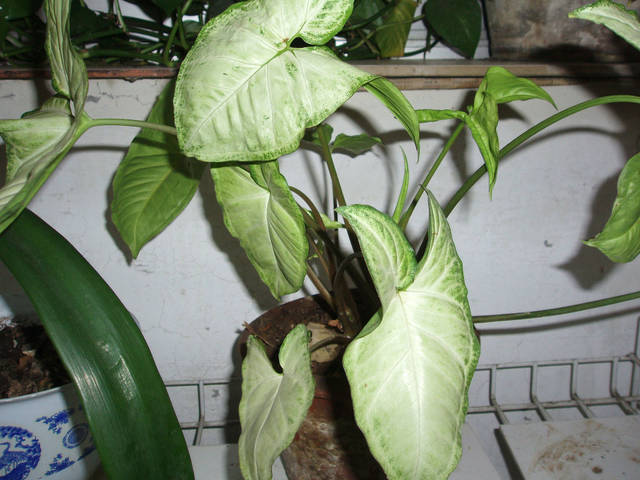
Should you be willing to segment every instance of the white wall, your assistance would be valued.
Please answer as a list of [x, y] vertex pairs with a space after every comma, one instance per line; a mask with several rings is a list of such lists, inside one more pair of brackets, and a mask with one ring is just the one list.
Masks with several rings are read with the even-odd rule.
[[[640, 150], [640, 110], [637, 106], [599, 107], [562, 122], [501, 164], [492, 201], [484, 178], [451, 216], [453, 235], [464, 263], [472, 312], [477, 315], [554, 307], [629, 292], [640, 288], [640, 262], [615, 266], [599, 253], [580, 244], [604, 225], [615, 194], [615, 180], [626, 159]], [[130, 128], [102, 127], [89, 130], [35, 198], [30, 207], [67, 237], [106, 279], [139, 322], [164, 378], [227, 378], [237, 369], [232, 348], [242, 325], [276, 303], [251, 268], [235, 240], [225, 232], [210, 182], [206, 182], [187, 209], [169, 228], [143, 249], [138, 259], [130, 262], [108, 219], [109, 185], [116, 168], [136, 130]], [[606, 355], [633, 351], [640, 306], [636, 303], [557, 318], [480, 327], [482, 335], [481, 363]], [[338, 158], [347, 198], [351, 203], [364, 202], [386, 209], [392, 208], [401, 180], [401, 146], [410, 156], [413, 191], [454, 126], [446, 123], [424, 127], [420, 162], [397, 121], [370, 95], [358, 92], [331, 120], [337, 133], [379, 133], [387, 146], [361, 158]], [[144, 118], [165, 80], [92, 80], [86, 109], [91, 116]], [[470, 138], [461, 138], [431, 185], [439, 200], [446, 201], [464, 178], [483, 162]], [[43, 95], [42, 84], [19, 80], [0, 82], [0, 116], [11, 118], [37, 106]], [[502, 146], [528, 126], [554, 112], [553, 107], [539, 100], [504, 107], [499, 131]], [[282, 168], [290, 183], [307, 190], [320, 199], [327, 180], [310, 176], [320, 163], [315, 153], [298, 153], [282, 159]], [[463, 108], [472, 98], [466, 90], [405, 92], [416, 108]], [[596, 95], [619, 91], [614, 84], [596, 87], [549, 87], [560, 109]], [[0, 273], [0, 316], [30, 309], [19, 288], [3, 269]], [[410, 233], [414, 242], [427, 219], [424, 209], [413, 215], [417, 225]]]

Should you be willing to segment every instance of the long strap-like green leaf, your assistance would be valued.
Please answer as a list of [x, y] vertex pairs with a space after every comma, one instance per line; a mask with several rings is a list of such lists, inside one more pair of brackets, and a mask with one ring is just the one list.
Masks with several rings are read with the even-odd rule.
[[79, 391], [105, 471], [112, 480], [141, 479], [194, 479], [186, 444], [166, 390], [143, 337], [129, 313], [106, 283], [73, 246], [35, 214], [26, 210], [0, 236], [0, 257], [27, 292], [47, 332]]

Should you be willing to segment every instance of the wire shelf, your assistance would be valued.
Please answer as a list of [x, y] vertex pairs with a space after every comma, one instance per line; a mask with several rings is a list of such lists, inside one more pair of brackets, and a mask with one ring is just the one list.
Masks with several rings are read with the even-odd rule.
[[[627, 415], [640, 415], [640, 359], [636, 352], [620, 356], [482, 365], [476, 369], [470, 392], [470, 404], [468, 410], [468, 420], [474, 416], [490, 414], [494, 416], [499, 425], [514, 423], [509, 416], [515, 412], [534, 412], [538, 415], [524, 417], [525, 422], [558, 420], [556, 413], [571, 409], [578, 412], [577, 418], [597, 418], [601, 416], [596, 407], [615, 407], [617, 412], [606, 411], [606, 416]], [[170, 381], [166, 383], [169, 393], [178, 389], [190, 388], [197, 412], [190, 421], [181, 421], [181, 426], [185, 434], [193, 435], [193, 445], [202, 445], [205, 432], [213, 430], [237, 429], [238, 419], [234, 417], [207, 419], [209, 397], [206, 393], [208, 389], [225, 389], [239, 391], [239, 378], [230, 379], [188, 380]], [[565, 398], [559, 398], [545, 399], [544, 384], [544, 378], [557, 377], [561, 372], [565, 385], [558, 389], [566, 393]], [[600, 395], [583, 395], [583, 391], [593, 388], [594, 379], [599, 384], [607, 383], [607, 391]], [[526, 396], [518, 401], [508, 399], [524, 387], [528, 390]], [[560, 420], [567, 417], [562, 414]]]

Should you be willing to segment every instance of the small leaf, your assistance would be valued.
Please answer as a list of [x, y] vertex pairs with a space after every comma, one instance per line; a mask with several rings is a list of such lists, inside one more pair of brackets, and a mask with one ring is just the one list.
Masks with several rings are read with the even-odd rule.
[[375, 77], [367, 82], [364, 86], [367, 90], [378, 98], [396, 117], [404, 127], [407, 132], [414, 143], [418, 152], [420, 151], [420, 128], [416, 112], [412, 105], [394, 84], [388, 80], [382, 77]]
[[[456, 466], [461, 455], [461, 429], [466, 414], [468, 389], [479, 355], [479, 344], [474, 333], [460, 259], [457, 254], [446, 219], [435, 199], [429, 194], [430, 225], [427, 253], [418, 265], [413, 281], [402, 290], [398, 290], [387, 304], [383, 305], [382, 318], [375, 316], [365, 328], [367, 333], [359, 335], [347, 348], [343, 362], [350, 386], [356, 420], [367, 440], [370, 449], [390, 480], [419, 479], [446, 479]], [[395, 235], [378, 237], [384, 245], [373, 248], [394, 251]], [[362, 246], [368, 268], [372, 268], [367, 250], [371, 247], [370, 242], [363, 242]], [[369, 231], [377, 227], [356, 230], [357, 235], [369, 236]], [[386, 228], [400, 228], [389, 220]], [[366, 223], [373, 219], [372, 215], [362, 218]]]
[[213, 167], [210, 173], [214, 181], [217, 199], [223, 210], [225, 224], [232, 235], [237, 238], [261, 278], [276, 298], [296, 291], [301, 287], [306, 274], [306, 262], [309, 246], [306, 238], [304, 221], [298, 206], [293, 198], [285, 179], [279, 172], [277, 161], [250, 165], [248, 170], [239, 166]]
[[544, 100], [550, 103], [555, 107], [555, 103], [548, 93], [529, 79], [518, 77], [514, 75], [505, 68], [493, 66], [489, 68], [486, 72], [478, 91], [486, 91], [490, 93], [497, 104], [505, 103], [517, 100], [539, 99]]
[[412, 282], [415, 274], [416, 260], [411, 246], [395, 222], [388, 216], [367, 205], [351, 205], [336, 209], [350, 224], [357, 236], [369, 271], [381, 303], [384, 310], [399, 290], [404, 288]]
[[640, 252], [640, 154], [637, 154], [627, 162], [618, 179], [617, 196], [614, 202], [611, 215], [602, 232], [592, 239], [584, 242], [586, 245], [598, 248], [614, 262], [628, 262], [637, 257]]
[[365, 134], [353, 135], [352, 136], [343, 134], [338, 134], [332, 144], [332, 151], [341, 150], [352, 156], [360, 155], [368, 151], [373, 147], [382, 143], [381, 139], [377, 137], [373, 137]]
[[[205, 164], [185, 157], [181, 154], [175, 136], [155, 130], [143, 129], [133, 141], [125, 157], [119, 166], [113, 182], [112, 220], [135, 258], [143, 246], [159, 233], [181, 213], [196, 192]], [[173, 118], [172, 97], [173, 83], [169, 83], [165, 88], [156, 101], [147, 120], [152, 123], [172, 124]]]
[[374, 76], [342, 62], [326, 47], [291, 48], [290, 44], [297, 36], [313, 46], [327, 42], [342, 26], [353, 8], [351, 0], [273, 0], [266, 2], [252, 0], [234, 5], [205, 25], [183, 62], [178, 75], [174, 104], [179, 143], [184, 153], [209, 162], [247, 162], [271, 160], [296, 149], [306, 128], [319, 124], [347, 100], [359, 88]]
[[637, 49], [640, 49], [640, 22], [637, 11], [625, 8], [622, 4], [608, 0], [599, 0], [591, 4], [586, 5], [569, 13], [569, 18], [577, 18], [591, 21], [598, 24], [602, 24], [623, 38]]
[[417, 5], [416, 1], [410, 0], [394, 0], [394, 5], [389, 12], [384, 15], [382, 23], [377, 29], [374, 38], [375, 41], [383, 58], [403, 56], [412, 21]]
[[417, 116], [419, 123], [426, 123], [452, 119], [466, 120], [467, 114], [461, 111], [447, 110], [421, 109], [416, 111]]
[[239, 408], [239, 412], [242, 431], [239, 441], [239, 463], [245, 480], [267, 480], [272, 478], [272, 466], [274, 461], [291, 442], [305, 417], [313, 398], [315, 385], [312, 373], [308, 343], [308, 333], [305, 325], [299, 324], [286, 336], [279, 353], [279, 362], [282, 368], [282, 374], [275, 372], [261, 341], [250, 335], [247, 345], [247, 355], [242, 364], [242, 397]]
[[[341, 223], [332, 219], [322, 212], [318, 212], [323, 223], [324, 229], [334, 229], [336, 230], [346, 227]], [[313, 225], [315, 226], [315, 218], [312, 211], [306, 208], [305, 210], [313, 221]], [[320, 228], [320, 226], [317, 227]]]
[[38, 110], [25, 114], [22, 119], [10, 120], [0, 120], [0, 133], [7, 146], [7, 182], [0, 190], [0, 233], [4, 230], [23, 210], [75, 142], [86, 122], [85, 116], [79, 122], [72, 117], [68, 100], [53, 96]]
[[83, 111], [88, 89], [88, 78], [85, 64], [73, 47], [70, 38], [70, 12], [71, 4], [70, 0], [45, 0], [45, 12], [47, 19], [45, 48], [51, 66], [52, 84], [56, 92], [66, 97], [73, 102], [75, 116], [79, 117]]
[[480, 38], [482, 19], [482, 13], [480, 5], [477, 0], [427, 0], [422, 11], [425, 16], [425, 23], [448, 45], [459, 51], [467, 58], [473, 58]]

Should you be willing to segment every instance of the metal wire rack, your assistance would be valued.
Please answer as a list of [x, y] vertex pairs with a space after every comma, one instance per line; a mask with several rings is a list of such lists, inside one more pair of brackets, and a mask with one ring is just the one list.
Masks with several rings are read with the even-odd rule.
[[[481, 365], [476, 369], [469, 393], [470, 398], [467, 421], [473, 425], [476, 420], [484, 419], [484, 426], [488, 425], [487, 420], [495, 427], [512, 423], [593, 418], [640, 414], [640, 321], [636, 333], [636, 347], [634, 352], [618, 356]], [[190, 405], [177, 411], [185, 435], [193, 445], [212, 444], [212, 438], [222, 438], [221, 443], [232, 443], [239, 430], [236, 408], [240, 393], [240, 378], [229, 379], [187, 380], [168, 381], [166, 385], [171, 396], [181, 395], [181, 403]]]

